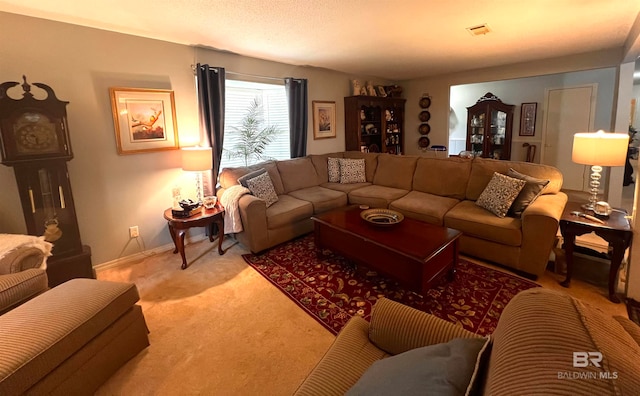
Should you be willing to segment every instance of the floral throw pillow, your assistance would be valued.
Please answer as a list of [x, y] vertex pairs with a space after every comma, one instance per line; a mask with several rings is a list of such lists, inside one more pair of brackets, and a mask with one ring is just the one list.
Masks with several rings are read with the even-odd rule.
[[246, 180], [247, 186], [251, 193], [253, 195], [265, 201], [267, 208], [279, 200], [268, 172], [264, 172], [255, 177], [251, 179]]
[[328, 160], [328, 181], [334, 183], [340, 182], [340, 174], [339, 159], [337, 158], [333, 158], [329, 157]]
[[513, 202], [525, 185], [526, 181], [514, 178], [495, 172], [494, 171], [493, 177], [481, 194], [476, 202], [477, 205], [491, 212], [501, 218], [505, 217]]
[[365, 167], [365, 159], [351, 159], [339, 158], [340, 178], [340, 183], [346, 184], [353, 183], [361, 183], [366, 182]]

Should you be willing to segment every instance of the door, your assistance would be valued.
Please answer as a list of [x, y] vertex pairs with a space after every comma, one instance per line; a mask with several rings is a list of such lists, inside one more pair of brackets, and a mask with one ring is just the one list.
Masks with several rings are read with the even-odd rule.
[[545, 106], [543, 126], [543, 142], [542, 163], [557, 167], [564, 176], [563, 189], [583, 191], [585, 186], [588, 188], [588, 177], [589, 171], [585, 169], [585, 165], [573, 163], [571, 159], [574, 134], [578, 132], [588, 132], [593, 131], [594, 124], [597, 84], [553, 89], [547, 89], [545, 93]]

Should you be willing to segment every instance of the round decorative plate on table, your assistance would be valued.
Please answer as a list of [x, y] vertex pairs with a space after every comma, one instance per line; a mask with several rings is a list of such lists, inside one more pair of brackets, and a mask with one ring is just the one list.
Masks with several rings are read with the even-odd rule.
[[387, 209], [378, 208], [376, 209], [371, 209], [363, 210], [360, 214], [361, 218], [368, 222], [372, 224], [379, 225], [393, 225], [399, 223], [404, 219], [404, 215], [401, 213], [393, 210]]
[[426, 123], [424, 123], [419, 126], [419, 132], [421, 135], [425, 135], [429, 134], [430, 130], [430, 125]]
[[425, 110], [421, 112], [420, 111], [419, 118], [421, 122], [425, 122], [429, 121], [430, 117], [430, 112]]

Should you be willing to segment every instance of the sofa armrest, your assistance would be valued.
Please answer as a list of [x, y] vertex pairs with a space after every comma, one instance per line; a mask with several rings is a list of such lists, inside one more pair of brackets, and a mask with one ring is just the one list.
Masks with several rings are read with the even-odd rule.
[[32, 268], [16, 273], [0, 275], [0, 314], [4, 313], [47, 290], [48, 290], [48, 280], [46, 270], [37, 268]]
[[369, 331], [369, 338], [374, 345], [392, 355], [399, 354], [415, 348], [447, 342], [455, 338], [482, 338], [459, 326], [432, 315], [388, 299], [384, 298], [378, 300], [373, 309]]
[[522, 217], [522, 251], [520, 255], [520, 269], [534, 275], [539, 276], [543, 274], [547, 265], [550, 252], [553, 247], [557, 233], [559, 222], [568, 198], [564, 192], [542, 195], [524, 210]]
[[238, 200], [238, 208], [242, 222], [243, 230], [240, 234], [244, 244], [253, 252], [256, 253], [261, 251], [268, 247], [268, 233], [266, 208], [266, 201], [249, 194], [245, 194]]

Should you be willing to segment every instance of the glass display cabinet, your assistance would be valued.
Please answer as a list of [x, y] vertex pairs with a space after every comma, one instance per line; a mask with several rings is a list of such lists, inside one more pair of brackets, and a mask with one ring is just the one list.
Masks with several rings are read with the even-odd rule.
[[514, 110], [515, 106], [503, 103], [498, 97], [489, 92], [478, 100], [476, 104], [467, 108], [467, 131], [466, 150], [472, 152], [474, 156], [504, 160], [509, 160], [510, 158], [512, 127]]
[[377, 152], [395, 154], [404, 154], [404, 111], [405, 99], [399, 98], [364, 96], [345, 97], [345, 147], [347, 151]]

